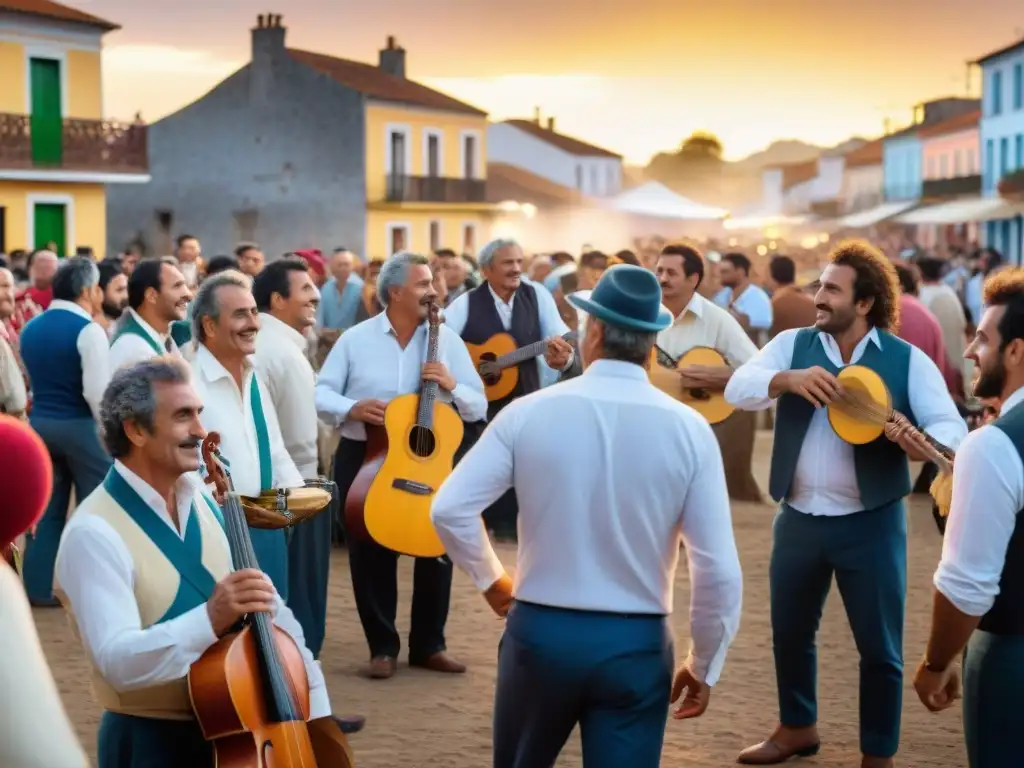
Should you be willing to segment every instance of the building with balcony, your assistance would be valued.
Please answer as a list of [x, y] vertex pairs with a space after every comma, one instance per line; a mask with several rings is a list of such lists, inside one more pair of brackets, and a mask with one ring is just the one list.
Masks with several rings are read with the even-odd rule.
[[104, 120], [101, 53], [103, 35], [118, 28], [115, 24], [49, 0], [0, 2], [0, 111], [0, 252], [52, 245], [61, 256], [75, 252], [76, 247], [92, 247], [99, 256], [106, 246], [106, 188], [148, 182], [146, 142], [147, 127]]
[[488, 127], [488, 161], [520, 168], [560, 186], [574, 189], [581, 194], [593, 197], [614, 197], [623, 190], [623, 159], [621, 155], [556, 131], [555, 117], [549, 117], [543, 124], [539, 108], [532, 119], [514, 119], [492, 124]]
[[109, 228], [115, 243], [141, 237], [152, 252], [169, 252], [174, 235], [189, 233], [201, 238], [206, 252], [225, 252], [241, 240], [256, 241], [271, 255], [310, 246], [326, 249], [344, 246], [369, 258], [386, 257], [403, 248], [426, 253], [444, 247], [474, 253], [487, 237], [495, 206], [486, 200], [486, 113], [407, 77], [406, 52], [391, 37], [373, 64], [288, 48], [280, 15], [260, 16], [252, 33], [252, 60], [198, 100], [150, 126], [149, 153], [152, 182], [131, 194], [120, 193], [111, 198]]
[[[1003, 178], [1024, 166], [1024, 39], [985, 55], [974, 62], [982, 71], [982, 112], [980, 122], [980, 138], [982, 193], [989, 197], [997, 197], [999, 184]], [[1015, 263], [1021, 263], [1024, 232], [1024, 221], [1020, 215], [987, 221], [984, 231], [984, 244], [998, 250]]]

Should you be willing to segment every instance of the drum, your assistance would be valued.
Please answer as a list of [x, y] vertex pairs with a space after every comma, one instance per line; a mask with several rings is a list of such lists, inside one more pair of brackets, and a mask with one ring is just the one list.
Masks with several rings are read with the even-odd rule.
[[308, 481], [304, 487], [297, 488], [269, 490], [262, 493], [258, 498], [242, 497], [243, 508], [246, 514], [248, 524], [253, 528], [266, 529], [277, 529], [286, 528], [311, 518], [329, 506], [332, 500], [332, 492], [325, 486], [334, 484], [319, 480]]

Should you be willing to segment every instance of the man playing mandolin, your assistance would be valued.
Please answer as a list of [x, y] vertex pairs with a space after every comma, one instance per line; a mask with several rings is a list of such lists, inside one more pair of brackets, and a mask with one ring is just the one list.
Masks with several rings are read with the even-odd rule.
[[[487, 406], [482, 383], [474, 368], [467, 349], [450, 327], [439, 326], [437, 362], [426, 362], [428, 347], [428, 315], [436, 297], [429, 261], [423, 256], [402, 251], [382, 265], [377, 284], [378, 296], [386, 311], [347, 330], [329, 353], [317, 381], [315, 398], [318, 414], [324, 422], [340, 428], [341, 438], [335, 458], [334, 477], [340, 498], [345, 500], [367, 456], [368, 428], [383, 426], [386, 404], [399, 396], [419, 392], [424, 381], [436, 382], [441, 388], [440, 399], [452, 403], [466, 423], [485, 419]], [[357, 608], [370, 651], [369, 677], [383, 680], [395, 674], [401, 642], [395, 624], [397, 608], [397, 554], [374, 541], [347, 530], [350, 568]], [[452, 565], [446, 558], [424, 557], [415, 559], [413, 606], [409, 644], [409, 664], [440, 672], [462, 673], [466, 667], [447, 654], [444, 633], [450, 600]]]
[[781, 724], [767, 740], [744, 751], [738, 759], [742, 764], [767, 765], [818, 753], [815, 635], [834, 574], [860, 655], [860, 744], [863, 768], [891, 768], [899, 741], [902, 694], [903, 632], [906, 587], [907, 529], [903, 498], [911, 491], [908, 458], [921, 461], [926, 455], [915, 430], [879, 427], [875, 439], [845, 438], [832, 427], [830, 410], [846, 401], [837, 375], [853, 363], [875, 372], [888, 390], [889, 408], [954, 450], [968, 432], [937, 367], [923, 352], [892, 335], [898, 326], [899, 284], [895, 269], [882, 253], [862, 240], [838, 244], [820, 278], [815, 326], [779, 333], [756, 357], [736, 371], [726, 388], [726, 399], [741, 408], [759, 411], [778, 399], [770, 480], [770, 495], [782, 505], [774, 523], [770, 572], [772, 629]]
[[[519, 349], [547, 339], [543, 360], [552, 369], [569, 376], [579, 371], [574, 348], [562, 337], [570, 331], [559, 314], [557, 306], [550, 292], [523, 280], [524, 252], [514, 240], [496, 239], [484, 246], [478, 260], [485, 282], [457, 299], [445, 310], [445, 323], [468, 343], [481, 346], [498, 334], [510, 334]], [[516, 538], [517, 503], [514, 489], [510, 489], [484, 513], [485, 524], [501, 538]], [[488, 404], [487, 418], [490, 422], [509, 402], [541, 388], [541, 360], [528, 359], [518, 364], [518, 383], [510, 395]], [[463, 451], [472, 445], [482, 429], [481, 423], [476, 429], [467, 429]]]
[[[101, 428], [106, 449], [116, 461], [101, 485], [81, 503], [65, 530], [57, 560], [57, 575], [91, 663], [95, 695], [104, 710], [99, 730], [99, 768], [213, 768], [212, 751], [195, 720], [186, 682], [190, 667], [246, 614], [268, 611], [300, 648], [310, 684], [310, 719], [331, 716], [323, 675], [306, 647], [301, 628], [264, 573], [254, 570], [232, 571], [232, 559], [220, 512], [199, 478], [199, 445], [206, 434], [199, 417], [203, 406], [191, 383], [187, 365], [165, 356], [119, 370], [106, 390], [101, 407]], [[209, 593], [201, 585], [217, 583]]]

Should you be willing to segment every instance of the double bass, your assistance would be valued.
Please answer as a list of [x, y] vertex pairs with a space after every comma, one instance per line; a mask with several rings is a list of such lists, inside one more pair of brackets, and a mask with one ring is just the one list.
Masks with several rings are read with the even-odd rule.
[[[270, 614], [261, 612], [245, 616], [238, 631], [227, 634], [211, 647], [190, 667], [188, 685], [193, 708], [204, 738], [213, 744], [216, 768], [349, 768], [355, 764], [346, 738], [330, 716], [309, 722], [309, 685], [303, 657], [293, 638], [273, 624]], [[219, 451], [219, 434], [210, 432], [202, 444], [202, 457], [222, 503], [225, 528], [235, 569], [258, 568], [240, 495], [234, 491], [225, 462]]]
[[[383, 428], [367, 426], [367, 447], [364, 462], [346, 497], [345, 508], [346, 529], [351, 535], [370, 538], [388, 550], [415, 557], [440, 557], [446, 553], [429, 516], [433, 495], [452, 471], [455, 454], [463, 440], [464, 430], [462, 419], [453, 407], [437, 400], [439, 384], [427, 380], [418, 394], [400, 395], [386, 405]], [[437, 304], [430, 304], [427, 362], [437, 362], [439, 353], [440, 311]]]

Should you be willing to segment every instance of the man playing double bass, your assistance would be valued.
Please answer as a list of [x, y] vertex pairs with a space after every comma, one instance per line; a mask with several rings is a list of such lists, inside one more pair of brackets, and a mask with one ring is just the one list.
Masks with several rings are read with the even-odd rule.
[[98, 742], [99, 768], [213, 768], [212, 752], [194, 717], [186, 679], [191, 666], [246, 614], [268, 611], [300, 647], [310, 683], [310, 720], [330, 717], [330, 704], [322, 673], [306, 647], [301, 628], [264, 573], [256, 570], [232, 571], [232, 559], [219, 508], [206, 492], [198, 473], [200, 444], [206, 434], [199, 418], [203, 405], [191, 385], [188, 365], [168, 356], [119, 370], [107, 388], [101, 406], [101, 429], [105, 446], [115, 462], [101, 485], [80, 504], [65, 530], [57, 560], [57, 576], [91, 664], [94, 692], [103, 709]]
[[[704, 260], [699, 252], [687, 245], [669, 245], [664, 248], [656, 263], [656, 274], [662, 290], [662, 302], [674, 318], [672, 325], [658, 333], [656, 345], [676, 361], [695, 347], [709, 347], [722, 354], [730, 365], [719, 368], [707, 366], [689, 366], [680, 371], [682, 386], [720, 392], [724, 390], [734, 370], [754, 357], [759, 350], [733, 315], [699, 294], [698, 290], [704, 278]], [[722, 451], [730, 498], [741, 501], [762, 501], [761, 493], [751, 469], [756, 428], [756, 414], [739, 411], [712, 427]]]
[[[545, 361], [551, 369], [570, 376], [580, 370], [573, 347], [561, 337], [569, 332], [550, 293], [522, 279], [524, 260], [522, 248], [513, 240], [497, 239], [484, 246], [478, 260], [485, 282], [457, 299], [445, 310], [445, 323], [468, 343], [483, 344], [496, 334], [510, 333], [519, 348], [544, 339], [549, 340], [543, 361], [528, 360], [518, 365], [518, 384], [512, 395], [488, 404], [487, 421], [491, 420], [509, 403], [521, 396], [537, 390], [541, 387], [541, 366]], [[500, 538], [516, 538], [517, 503], [514, 489], [510, 489], [484, 513], [485, 524]], [[467, 450], [482, 430], [483, 424], [467, 430], [462, 450]]]
[[[335, 456], [334, 477], [340, 499], [345, 499], [363, 464], [367, 448], [367, 425], [382, 426], [386, 404], [397, 396], [418, 392], [424, 380], [436, 382], [440, 388], [440, 400], [452, 403], [465, 423], [485, 419], [487, 405], [482, 382], [462, 341], [446, 326], [440, 326], [437, 362], [427, 363], [429, 305], [437, 300], [428, 258], [403, 251], [384, 262], [378, 278], [378, 297], [386, 311], [347, 330], [330, 351], [317, 380], [315, 399], [318, 414], [324, 422], [339, 428], [342, 436]], [[384, 680], [395, 674], [401, 642], [395, 626], [397, 607], [397, 553], [348, 531], [349, 562], [357, 608], [370, 651], [369, 677]], [[447, 654], [444, 632], [450, 601], [452, 563], [445, 558], [418, 558], [415, 562], [409, 652], [410, 665], [446, 673], [463, 673], [466, 667]]]
[[834, 574], [860, 655], [860, 745], [863, 768], [891, 768], [898, 748], [902, 702], [903, 636], [906, 589], [907, 531], [904, 498], [911, 490], [908, 459], [923, 460], [920, 439], [900, 428], [861, 446], [844, 442], [831, 427], [826, 406], [841, 396], [837, 378], [842, 368], [854, 364], [872, 369], [888, 386], [892, 407], [918, 428], [955, 450], [967, 432], [936, 365], [922, 352], [893, 335], [899, 319], [899, 283], [894, 267], [881, 252], [865, 241], [847, 241], [834, 248], [815, 297], [817, 316], [815, 327], [785, 331], [733, 374], [724, 392], [728, 401], [747, 410], [765, 409], [778, 397], [769, 491], [781, 508], [774, 521], [770, 573], [771, 620], [781, 723], [768, 739], [741, 752], [741, 764], [767, 765], [817, 753], [821, 747], [817, 726], [815, 637]]

